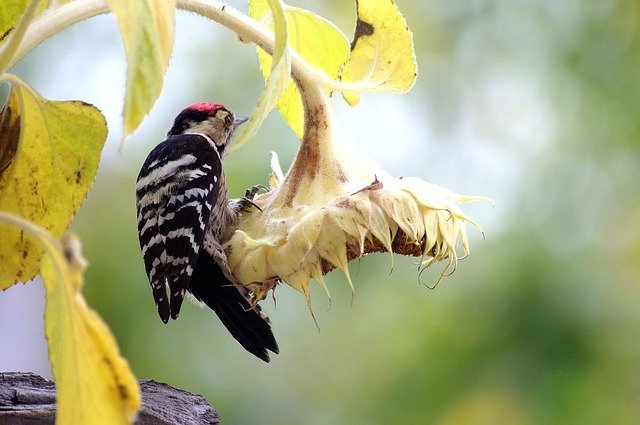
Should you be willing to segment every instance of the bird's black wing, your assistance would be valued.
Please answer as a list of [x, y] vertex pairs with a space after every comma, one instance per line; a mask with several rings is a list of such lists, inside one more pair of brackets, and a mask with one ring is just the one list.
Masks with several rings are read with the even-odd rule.
[[[154, 148], [147, 158], [140, 172], [136, 186], [138, 233], [146, 270], [160, 317], [166, 323], [170, 317], [176, 319], [199, 255], [208, 224], [212, 207], [219, 192], [220, 177], [222, 170], [220, 158], [216, 150], [205, 137], [193, 134], [184, 134], [177, 136], [171, 136]], [[168, 299], [166, 292], [167, 285], [170, 292]]]

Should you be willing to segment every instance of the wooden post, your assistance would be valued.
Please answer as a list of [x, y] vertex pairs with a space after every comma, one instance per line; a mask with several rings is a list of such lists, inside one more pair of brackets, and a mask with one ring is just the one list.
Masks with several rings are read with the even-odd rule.
[[[55, 420], [55, 387], [54, 383], [32, 373], [12, 372], [8, 373], [0, 373], [0, 424], [7, 425], [14, 425], [53, 424]], [[219, 424], [220, 418], [216, 410], [212, 408], [202, 396], [174, 388], [166, 384], [148, 380], [140, 380], [140, 385], [142, 396], [142, 406], [135, 424], [139, 425], [190, 424]]]

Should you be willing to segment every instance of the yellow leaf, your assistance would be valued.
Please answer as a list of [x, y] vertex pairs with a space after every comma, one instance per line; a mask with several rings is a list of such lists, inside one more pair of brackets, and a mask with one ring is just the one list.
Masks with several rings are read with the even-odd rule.
[[0, 2], [0, 73], [4, 72], [20, 44], [28, 27], [36, 15], [46, 9], [48, 1], [39, 0], [12, 0], [8, 1]]
[[243, 131], [234, 144], [234, 148], [238, 148], [254, 135], [261, 124], [272, 109], [273, 109], [285, 90], [291, 71], [291, 62], [290, 53], [287, 43], [287, 23], [284, 15], [283, 6], [280, 0], [265, 0], [271, 12], [273, 19], [274, 34], [275, 38], [274, 44], [273, 61], [269, 76], [266, 80], [264, 89], [248, 122], [244, 127]]
[[[308, 10], [294, 7], [285, 7], [285, 13], [287, 21], [289, 47], [295, 51], [311, 65], [326, 72], [332, 78], [337, 78], [341, 67], [349, 55], [349, 47], [347, 39], [341, 31], [330, 22]], [[298, 89], [293, 80], [289, 79], [288, 85], [277, 105], [281, 114], [287, 123], [301, 139], [304, 122], [304, 113], [301, 97]], [[265, 0], [250, 0], [250, 15], [257, 20], [266, 20]], [[270, 73], [271, 56], [258, 47], [258, 54], [262, 71], [266, 78]]]
[[270, 11], [268, 0], [249, 0], [249, 15], [255, 20], [259, 21], [265, 18], [269, 15]]
[[[15, 213], [43, 227], [56, 236], [62, 235], [86, 196], [96, 174], [101, 151], [107, 134], [106, 123], [100, 111], [92, 105], [77, 101], [50, 101], [40, 97], [27, 85], [13, 84], [7, 102], [0, 114], [0, 210]], [[17, 282], [30, 280], [38, 273], [41, 256], [40, 250], [17, 229], [9, 229], [2, 227], [0, 242], [0, 291]]]
[[26, 8], [30, 0], [11, 0], [0, 2], [0, 43], [4, 42], [13, 29]]
[[128, 135], [136, 129], [150, 110], [160, 94], [173, 47], [175, 23], [175, 0], [107, 0], [108, 7], [115, 15], [118, 22], [127, 58], [127, 75], [126, 90], [123, 116], [124, 124], [124, 136]]
[[81, 254], [80, 241], [72, 235], [65, 235], [60, 242], [44, 229], [16, 215], [0, 212], [0, 222], [18, 228], [45, 248], [42, 264], [42, 276], [46, 289], [45, 330], [57, 393], [56, 398], [57, 405], [56, 424], [128, 424], [132, 422], [142, 403], [137, 381], [125, 359], [121, 357], [116, 342], [108, 328], [97, 314], [87, 306], [81, 292], [86, 261]]
[[357, 0], [357, 20], [354, 38], [351, 44], [351, 53], [341, 72], [341, 81], [355, 85], [353, 91], [343, 91], [344, 98], [352, 106], [360, 102], [360, 91], [388, 91], [405, 92], [413, 85], [417, 70], [411, 32], [408, 28], [405, 20], [392, 0]]
[[48, 252], [43, 258], [42, 275], [47, 293], [45, 312], [45, 330], [49, 346], [49, 354], [57, 391], [57, 407], [56, 422], [60, 424], [130, 424], [140, 407], [141, 399], [137, 382], [127, 362], [120, 354], [115, 340], [109, 329], [98, 315], [88, 307], [81, 293], [85, 261], [80, 253], [79, 240], [71, 236], [65, 236], [60, 249]]

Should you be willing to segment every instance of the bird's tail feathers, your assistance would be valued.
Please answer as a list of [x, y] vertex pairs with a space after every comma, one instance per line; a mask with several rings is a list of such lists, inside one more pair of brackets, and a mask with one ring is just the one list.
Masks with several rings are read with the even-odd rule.
[[203, 250], [200, 254], [190, 281], [188, 289], [197, 300], [204, 303], [213, 310], [235, 339], [248, 351], [266, 362], [270, 361], [268, 351], [279, 353], [278, 345], [272, 332], [268, 317], [263, 313], [258, 305], [252, 305], [245, 291], [232, 281], [207, 251]]

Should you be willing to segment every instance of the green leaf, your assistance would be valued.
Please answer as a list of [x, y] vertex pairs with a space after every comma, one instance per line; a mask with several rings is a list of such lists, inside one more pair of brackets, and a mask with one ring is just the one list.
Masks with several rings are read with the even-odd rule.
[[[284, 10], [287, 21], [289, 46], [312, 66], [323, 71], [332, 78], [337, 78], [341, 67], [349, 55], [349, 47], [347, 39], [344, 35], [335, 25], [310, 11], [294, 7], [286, 7]], [[303, 106], [299, 90], [290, 77], [286, 90], [277, 105], [280, 112], [287, 123], [301, 139], [303, 133], [304, 117]], [[270, 16], [265, 15], [264, 0], [250, 0], [250, 15], [257, 20], [261, 20], [269, 26]], [[271, 57], [258, 47], [258, 54], [262, 71], [266, 78], [270, 73]]]
[[354, 90], [343, 90], [344, 99], [352, 106], [360, 102], [360, 92], [365, 91], [389, 91], [404, 92], [411, 88], [415, 80], [417, 69], [413, 47], [412, 36], [405, 20], [392, 0], [357, 0], [357, 20], [354, 38], [351, 44], [351, 53], [341, 72], [341, 80], [346, 83], [352, 83]]
[[268, 6], [273, 20], [274, 35], [275, 37], [274, 45], [273, 60], [269, 76], [266, 80], [264, 89], [248, 122], [245, 126], [242, 133], [234, 144], [234, 148], [238, 148], [254, 135], [268, 114], [276, 105], [286, 88], [291, 71], [291, 62], [290, 53], [287, 42], [287, 22], [284, 13], [282, 4], [280, 0], [265, 0]]
[[[77, 101], [51, 101], [41, 98], [27, 85], [13, 83], [6, 106], [0, 112], [0, 210], [14, 213], [45, 228], [57, 237], [61, 236], [85, 198], [96, 174], [102, 148], [106, 139], [107, 130], [104, 118], [98, 109], [91, 105]], [[42, 252], [18, 230], [2, 228], [0, 242], [0, 291], [17, 282], [31, 280], [38, 272]]]
[[167, 70], [173, 48], [175, 24], [175, 0], [106, 0], [110, 9], [116, 16], [123, 41], [127, 60], [126, 90], [123, 116], [124, 124], [124, 136], [129, 135], [137, 128], [151, 109], [161, 92], [164, 82], [164, 76]]

